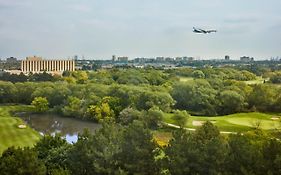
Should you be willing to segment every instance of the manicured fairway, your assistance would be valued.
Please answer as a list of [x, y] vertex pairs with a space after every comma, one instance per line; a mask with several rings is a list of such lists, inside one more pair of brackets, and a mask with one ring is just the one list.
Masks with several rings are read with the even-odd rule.
[[9, 112], [16, 111], [23, 111], [30, 110], [29, 106], [18, 105], [20, 106], [0, 106], [0, 154], [6, 149], [11, 146], [19, 147], [23, 147], [32, 146], [39, 140], [40, 136], [37, 132], [28, 127], [26, 129], [22, 129], [18, 128], [18, 125], [23, 124], [23, 121], [19, 118], [11, 116], [13, 115]]
[[[195, 128], [200, 127], [193, 124], [202, 122], [209, 120], [210, 121], [218, 127], [221, 131], [238, 132], [242, 132], [252, 130], [254, 126], [258, 123], [260, 123], [260, 128], [264, 130], [268, 130], [281, 129], [281, 124], [280, 119], [278, 120], [274, 120], [271, 118], [277, 118], [281, 116], [279, 116], [255, 112], [251, 112], [253, 113], [240, 113], [229, 115], [216, 117], [192, 116], [188, 119], [188, 121], [186, 125], [187, 128]], [[171, 120], [172, 114], [165, 114], [164, 121], [164, 122], [168, 123], [175, 124], [175, 121]]]

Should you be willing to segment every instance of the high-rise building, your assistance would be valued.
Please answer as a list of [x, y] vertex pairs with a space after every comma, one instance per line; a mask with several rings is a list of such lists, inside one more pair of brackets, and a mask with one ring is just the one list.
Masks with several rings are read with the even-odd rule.
[[253, 57], [243, 56], [241, 58], [240, 56], [240, 61], [249, 62], [250, 61], [254, 61], [254, 58]]
[[124, 56], [120, 57], [118, 57], [118, 61], [121, 62], [128, 62], [128, 57]]
[[47, 72], [57, 72], [70, 71], [74, 71], [75, 69], [75, 61], [73, 60], [43, 60], [42, 57], [38, 57], [34, 56], [35, 57], [27, 57], [26, 60], [22, 60], [21, 63], [21, 71], [24, 73], [30, 73], [30, 72], [34, 73], [38, 73], [46, 71]]
[[225, 58], [225, 60], [230, 60], [230, 56], [228, 55], [226, 55]]
[[115, 62], [116, 60], [116, 55], [112, 55], [112, 61]]
[[10, 63], [17, 62], [17, 58], [13, 57], [9, 57], [11, 58], [7, 58], [6, 61], [8, 63]]

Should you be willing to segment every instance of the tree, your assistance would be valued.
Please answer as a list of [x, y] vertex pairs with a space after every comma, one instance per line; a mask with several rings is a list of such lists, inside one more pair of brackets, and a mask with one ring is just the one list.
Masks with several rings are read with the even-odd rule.
[[117, 117], [116, 121], [121, 124], [124, 125], [128, 125], [134, 121], [135, 120], [139, 120], [141, 118], [142, 114], [140, 111], [134, 109], [129, 107], [130, 108], [126, 108], [119, 113], [121, 114]]
[[277, 73], [273, 73], [273, 74], [270, 78], [270, 82], [271, 82], [275, 84], [280, 84], [281, 82], [281, 72], [275, 72]]
[[185, 130], [184, 129], [180, 129], [173, 132], [173, 139], [170, 140], [168, 146], [164, 149], [165, 154], [165, 158], [163, 160], [163, 165], [164, 165], [163, 169], [167, 169], [168, 170], [170, 174], [196, 174], [197, 170], [200, 168], [200, 164], [197, 163], [201, 160], [200, 155], [200, 153], [195, 142], [193, 141], [191, 133], [189, 133]]
[[244, 97], [236, 92], [234, 91], [228, 90], [224, 90], [226, 91], [221, 92], [218, 97], [220, 104], [218, 111], [219, 114], [224, 114], [222, 115], [229, 114], [237, 112], [241, 112], [243, 110], [244, 104]]
[[269, 111], [273, 109], [274, 109], [274, 103], [276, 102], [276, 98], [278, 95], [278, 91], [277, 91], [275, 86], [263, 84], [261, 85], [255, 85], [249, 97], [249, 106], [251, 107], [255, 106], [258, 110], [263, 111]]
[[23, 148], [25, 149], [20, 148], [16, 149], [13, 147], [11, 147], [4, 151], [0, 159], [0, 171], [2, 175], [45, 175], [46, 173], [46, 168], [42, 161], [38, 159], [37, 154], [36, 152], [29, 148]]
[[6, 82], [0, 81], [0, 103], [8, 103], [15, 102], [18, 100], [15, 97], [16, 92], [17, 94], [17, 90], [14, 85], [14, 84], [10, 82]]
[[281, 142], [276, 139], [266, 139], [266, 141], [262, 149], [264, 161], [263, 165], [265, 165], [265, 172], [269, 174], [280, 174], [281, 172]]
[[262, 154], [260, 141], [258, 141], [250, 135], [248, 134], [240, 135], [242, 134], [237, 134], [235, 135], [230, 135], [228, 142], [229, 146], [229, 150], [225, 164], [226, 171], [235, 174], [258, 174], [262, 175], [268, 173], [262, 171], [263, 167], [260, 165], [263, 165], [262, 158]]
[[84, 131], [84, 133], [78, 136], [78, 141], [74, 144], [73, 148], [69, 151], [68, 158], [69, 170], [73, 173], [71, 174], [80, 175], [105, 174], [116, 174], [119, 170], [120, 166], [117, 159], [118, 154], [121, 150], [120, 149], [120, 142], [122, 135], [123, 129], [118, 125], [112, 123], [108, 123], [104, 122], [100, 130], [96, 131], [95, 135], [91, 135], [88, 131]]
[[74, 71], [76, 72], [72, 72], [72, 75], [75, 79], [76, 77], [77, 83], [81, 84], [85, 84], [88, 79], [88, 75], [87, 72], [83, 71]]
[[16, 99], [17, 99], [19, 103], [27, 104], [31, 104], [32, 100], [33, 100], [32, 95], [33, 91], [34, 92], [38, 85], [37, 83], [30, 82], [26, 82], [24, 83], [15, 83], [15, 87], [17, 88]]
[[64, 106], [62, 110], [62, 111], [65, 116], [80, 117], [82, 115], [81, 112], [81, 101], [80, 99], [76, 97], [71, 96], [69, 97], [68, 97], [67, 101], [67, 105]]
[[153, 129], [157, 129], [162, 120], [164, 115], [162, 111], [157, 107], [153, 107], [149, 109], [146, 114], [145, 113], [143, 119], [145, 123], [146, 123], [149, 128]]
[[188, 120], [188, 118], [191, 116], [186, 112], [188, 111], [184, 111], [176, 110], [173, 115], [172, 118], [175, 122], [176, 124], [182, 128], [184, 127]]
[[69, 173], [67, 169], [67, 164], [66, 159], [67, 161], [67, 155], [68, 151], [71, 147], [71, 145], [67, 143], [65, 139], [62, 139], [60, 135], [51, 136], [49, 135], [45, 135], [44, 137], [40, 139], [40, 141], [36, 144], [34, 148], [38, 153], [38, 158], [42, 160], [45, 164], [47, 169], [47, 174], [56, 174], [54, 173], [61, 174], [67, 174]]
[[155, 157], [159, 156], [159, 152], [157, 150], [157, 146], [155, 142], [149, 129], [145, 128], [144, 124], [140, 121], [133, 121], [133, 123], [126, 127], [123, 134], [120, 145], [120, 149], [121, 151], [117, 154], [119, 165], [121, 169], [130, 174], [159, 174], [159, 167], [156, 163]]
[[49, 108], [49, 103], [47, 99], [48, 98], [42, 97], [35, 97], [31, 104], [32, 105], [35, 107], [35, 111], [38, 112], [46, 112]]
[[191, 82], [177, 83], [175, 84], [171, 93], [173, 98], [176, 102], [175, 106], [177, 110], [178, 109], [193, 111], [203, 115], [216, 115], [216, 112], [215, 107], [217, 102], [215, 98], [217, 93], [217, 91], [212, 88], [208, 82], [209, 81], [203, 80], [196, 80]]
[[169, 142], [169, 146], [165, 150], [166, 157], [164, 160], [166, 166], [171, 174], [220, 174], [224, 171], [223, 167], [226, 156], [227, 150], [227, 144], [221, 136], [217, 128], [211, 124], [212, 123], [207, 122], [193, 134], [183, 129], [178, 130], [173, 133], [173, 139]]
[[112, 120], [114, 120], [114, 112], [110, 107], [107, 100], [107, 97], [106, 97], [97, 105], [90, 105], [87, 110], [87, 113], [89, 117], [97, 121]]
[[205, 78], [205, 74], [200, 70], [196, 70], [192, 72], [192, 76], [195, 78], [201, 79]]
[[135, 106], [138, 110], [148, 110], [153, 107], [157, 107], [163, 111], [168, 112], [170, 112], [171, 108], [172, 105], [173, 107], [174, 101], [172, 97], [171, 97], [169, 93], [165, 92], [159, 92], [148, 90], [139, 90], [137, 91], [133, 91], [131, 95], [130, 93], [130, 97]]

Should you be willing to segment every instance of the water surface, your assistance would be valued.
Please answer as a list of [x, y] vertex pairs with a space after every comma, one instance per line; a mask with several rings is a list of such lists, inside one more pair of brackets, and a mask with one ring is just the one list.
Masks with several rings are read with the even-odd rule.
[[42, 135], [47, 134], [56, 135], [54, 134], [59, 133], [70, 143], [74, 143], [77, 141], [78, 137], [78, 133], [82, 133], [85, 128], [89, 129], [89, 131], [93, 134], [96, 129], [100, 128], [101, 125], [93, 122], [85, 121], [77, 119], [71, 118], [62, 117], [58, 115], [52, 114], [23, 114], [25, 115], [20, 115], [20, 119], [21, 118], [32, 128], [37, 131]]

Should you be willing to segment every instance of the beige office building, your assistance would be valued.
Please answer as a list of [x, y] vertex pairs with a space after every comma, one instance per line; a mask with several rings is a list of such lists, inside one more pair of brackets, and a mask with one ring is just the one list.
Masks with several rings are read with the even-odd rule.
[[46, 71], [46, 72], [50, 73], [68, 71], [74, 71], [75, 69], [75, 61], [73, 60], [43, 60], [42, 57], [38, 57], [34, 56], [35, 57], [27, 57], [26, 60], [22, 60], [21, 63], [21, 71], [24, 73], [30, 73], [30, 72], [34, 73], [38, 73]]

